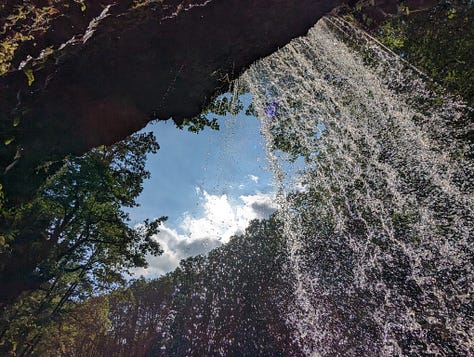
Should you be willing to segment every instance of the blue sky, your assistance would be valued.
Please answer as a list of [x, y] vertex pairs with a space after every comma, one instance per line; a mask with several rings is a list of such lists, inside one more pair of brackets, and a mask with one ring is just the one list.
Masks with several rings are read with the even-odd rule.
[[[161, 147], [157, 154], [148, 156], [147, 167], [152, 177], [144, 183], [144, 189], [138, 200], [140, 207], [129, 210], [132, 225], [138, 224], [145, 219], [165, 215], [170, 217], [156, 238], [165, 250], [163, 256], [149, 259], [150, 268], [137, 270], [135, 274], [150, 277], [155, 277], [174, 269], [182, 258], [193, 255], [206, 253], [211, 249], [227, 241], [231, 235], [242, 232], [250, 219], [263, 218], [275, 209], [272, 175], [267, 169], [264, 148], [258, 118], [245, 115], [243, 111], [235, 116], [218, 117], [221, 130], [215, 131], [207, 128], [199, 134], [177, 129], [171, 121], [151, 123], [144, 130], [154, 132]], [[242, 99], [248, 106], [251, 96], [246, 95]]]

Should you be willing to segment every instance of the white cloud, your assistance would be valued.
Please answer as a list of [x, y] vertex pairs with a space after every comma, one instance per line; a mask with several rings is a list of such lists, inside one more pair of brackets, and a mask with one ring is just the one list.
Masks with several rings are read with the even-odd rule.
[[221, 244], [219, 241], [213, 240], [207, 238], [195, 240], [191, 240], [185, 235], [181, 235], [175, 230], [170, 228], [165, 224], [160, 227], [160, 232], [154, 237], [160, 244], [164, 252], [161, 256], [156, 257], [150, 256], [148, 258], [148, 268], [139, 268], [134, 271], [134, 276], [157, 277], [173, 270], [177, 267], [181, 259], [201, 254], [205, 254]]
[[171, 228], [164, 224], [155, 238], [162, 246], [164, 253], [158, 257], [148, 257], [149, 267], [145, 269], [136, 269], [134, 276], [156, 277], [171, 271], [177, 267], [181, 259], [201, 254], [205, 254], [214, 248], [229, 241], [231, 236], [243, 233], [249, 222], [254, 219], [267, 218], [276, 208], [274, 194], [267, 194], [257, 193], [253, 195], [239, 196], [239, 204], [232, 204], [227, 195], [213, 195], [196, 187], [196, 192], [201, 198], [204, 212], [202, 216], [197, 218], [185, 213], [180, 227], [184, 234], [180, 234], [177, 230]]
[[259, 179], [259, 177], [254, 175], [250, 175], [252, 174], [248, 175], [249, 178], [256, 183], [258, 183]]
[[226, 243], [232, 235], [239, 234], [243, 232], [251, 220], [266, 218], [276, 209], [276, 206], [273, 194], [267, 194], [257, 193], [253, 195], [243, 195], [239, 197], [241, 203], [233, 206], [226, 195], [213, 195], [203, 190], [202, 195], [204, 214], [201, 218], [192, 217], [186, 212], [181, 227], [187, 234], [191, 240], [195, 240], [208, 238]]

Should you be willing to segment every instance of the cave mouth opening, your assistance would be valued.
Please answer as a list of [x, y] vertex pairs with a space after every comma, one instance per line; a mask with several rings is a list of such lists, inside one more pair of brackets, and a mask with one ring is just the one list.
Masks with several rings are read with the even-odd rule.
[[[151, 178], [144, 182], [143, 191], [137, 200], [140, 206], [126, 210], [130, 215], [130, 225], [138, 224], [147, 218], [158, 217], [164, 214], [168, 217], [156, 239], [164, 245], [165, 252], [157, 257], [149, 257], [149, 267], [137, 269], [134, 273], [134, 277], [156, 278], [175, 269], [181, 259], [202, 254], [205, 255], [214, 248], [228, 242], [232, 236], [242, 234], [253, 219], [266, 219], [276, 210], [274, 181], [266, 157], [265, 140], [261, 133], [260, 122], [252, 108], [252, 96], [244, 87], [219, 95], [199, 117], [205, 116], [208, 123], [214, 120], [218, 125], [213, 128], [208, 125], [197, 130], [192, 121], [179, 127], [171, 121], [152, 121], [141, 132], [153, 132], [161, 149], [158, 152], [147, 156], [147, 169], [151, 174]], [[287, 170], [296, 170], [293, 166]]]

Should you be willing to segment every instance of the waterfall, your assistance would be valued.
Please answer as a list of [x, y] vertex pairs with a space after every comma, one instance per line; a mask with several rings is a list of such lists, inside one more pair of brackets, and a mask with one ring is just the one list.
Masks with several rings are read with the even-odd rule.
[[[268, 157], [277, 182], [280, 209], [279, 216], [284, 225], [291, 274], [294, 278], [294, 302], [285, 313], [296, 340], [306, 355], [332, 356], [337, 355], [365, 356], [390, 355], [463, 355], [474, 350], [473, 289], [473, 235], [474, 226], [473, 167], [468, 158], [469, 146], [462, 139], [464, 128], [460, 124], [469, 108], [447, 94], [423, 74], [359, 29], [339, 18], [324, 18], [304, 37], [295, 40], [271, 56], [256, 63], [241, 78], [251, 91], [267, 145]], [[291, 178], [284, 169], [295, 160], [304, 163], [304, 168]]]

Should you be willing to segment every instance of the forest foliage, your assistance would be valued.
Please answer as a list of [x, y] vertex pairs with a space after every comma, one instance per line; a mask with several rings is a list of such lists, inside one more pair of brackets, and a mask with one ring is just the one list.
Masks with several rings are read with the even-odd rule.
[[[86, 355], [109, 356], [113, 355], [134, 356], [145, 355], [174, 356], [191, 355], [284, 355], [291, 351], [298, 356], [298, 349], [292, 339], [281, 313], [286, 306], [281, 296], [291, 297], [291, 285], [285, 275], [284, 267], [287, 263], [278, 221], [273, 217], [268, 220], [252, 222], [243, 235], [233, 237], [229, 243], [211, 252], [208, 257], [197, 256], [183, 260], [175, 271], [157, 279], [149, 281], [142, 279], [132, 281], [128, 288], [116, 290], [110, 294], [94, 297], [80, 304], [44, 335], [36, 350], [39, 355], [81, 356]], [[80, 320], [76, 320], [78, 315], [82, 316]]]
[[135, 135], [113, 146], [96, 148], [81, 157], [66, 159], [63, 165], [38, 191], [34, 199], [12, 208], [1, 208], [0, 278], [0, 306], [2, 313], [0, 317], [0, 351], [21, 354], [33, 350], [42, 337], [45, 329], [79, 302], [122, 285], [125, 281], [124, 276], [133, 268], [147, 266], [146, 255], [160, 255], [162, 250], [153, 237], [166, 217], [146, 221], [134, 228], [130, 227], [128, 215], [123, 209], [137, 205], [136, 200], [142, 189], [143, 181], [150, 176], [145, 167], [146, 155], [157, 151], [159, 147], [152, 133]]
[[474, 45], [474, 26], [472, 26], [474, 17], [474, 3], [469, 0], [442, 0], [433, 8], [422, 11], [412, 11], [406, 6], [401, 7], [399, 16], [391, 16], [380, 25], [371, 29], [371, 18], [363, 15], [363, 10], [359, 13], [353, 13], [354, 19], [368, 30], [385, 45], [422, 71], [430, 78], [436, 81], [453, 94], [462, 97], [470, 107], [474, 107]]

